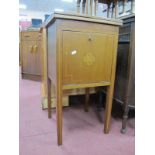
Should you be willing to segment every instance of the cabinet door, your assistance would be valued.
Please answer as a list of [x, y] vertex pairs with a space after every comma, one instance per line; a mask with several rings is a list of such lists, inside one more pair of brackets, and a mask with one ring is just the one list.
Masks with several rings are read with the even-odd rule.
[[41, 41], [36, 41], [34, 47], [34, 53], [35, 51], [34, 56], [34, 69], [35, 67], [34, 71], [36, 75], [41, 75]]
[[102, 81], [108, 82], [110, 81], [113, 53], [113, 49], [114, 39], [113, 35], [107, 34], [94, 33], [74, 32], [68, 31], [64, 31], [63, 34], [63, 84], [77, 84], [97, 82], [104, 82]]
[[41, 71], [40, 66], [41, 65], [40, 62], [40, 51], [41, 53], [38, 41], [23, 41], [22, 44], [22, 73], [30, 74], [35, 75], [40, 75]]

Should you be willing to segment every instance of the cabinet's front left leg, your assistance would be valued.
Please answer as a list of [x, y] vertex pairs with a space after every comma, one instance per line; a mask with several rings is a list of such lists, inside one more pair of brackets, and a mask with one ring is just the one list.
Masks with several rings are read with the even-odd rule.
[[52, 79], [48, 78], [48, 83], [47, 81], [48, 89], [48, 118], [51, 118], [52, 113], [51, 110], [51, 80]]
[[111, 114], [112, 109], [113, 97], [114, 88], [115, 78], [116, 65], [117, 53], [117, 49], [118, 37], [116, 34], [115, 39], [115, 45], [113, 49], [114, 51], [113, 59], [112, 68], [110, 81], [110, 85], [108, 87], [107, 85], [106, 99], [106, 103], [105, 116], [104, 131], [104, 133], [109, 133], [110, 124]]
[[57, 103], [56, 108], [57, 122], [57, 139], [58, 145], [62, 145], [62, 89], [59, 87], [55, 88], [57, 89], [56, 92], [56, 105]]
[[104, 128], [104, 133], [109, 133], [110, 124], [111, 114], [112, 107], [113, 97], [113, 88], [114, 90], [113, 86], [108, 86], [107, 88], [106, 103], [105, 115]]

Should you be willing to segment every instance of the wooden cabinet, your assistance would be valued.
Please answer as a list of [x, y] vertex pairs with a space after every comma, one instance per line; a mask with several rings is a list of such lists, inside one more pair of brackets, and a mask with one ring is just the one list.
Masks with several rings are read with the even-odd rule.
[[116, 75], [115, 85], [114, 98], [117, 102], [121, 103], [124, 107], [124, 115], [122, 132], [125, 132], [127, 116], [128, 114], [129, 108], [134, 108], [135, 102], [135, 15], [133, 14], [131, 15], [120, 18], [123, 20], [123, 26], [120, 27], [119, 39], [118, 50], [117, 62]]
[[[135, 96], [135, 91], [134, 87], [135, 83], [135, 48], [134, 34], [135, 24], [135, 17], [134, 15], [130, 15], [130, 16], [123, 17], [123, 26], [120, 27], [119, 38], [118, 48], [117, 61], [116, 75], [115, 88], [114, 99], [123, 104], [126, 102], [126, 96], [129, 100], [129, 104], [134, 106], [135, 102], [134, 100]], [[130, 95], [126, 95], [127, 92], [129, 87], [131, 87], [129, 91], [130, 91]]]
[[34, 79], [39, 80], [41, 76], [41, 40], [40, 36], [39, 31], [22, 31], [21, 34], [21, 63], [22, 77], [25, 78]]
[[64, 91], [71, 89], [86, 88], [87, 100], [88, 98], [89, 88], [94, 87], [103, 86], [107, 86], [107, 96], [105, 117], [104, 132], [107, 133], [109, 132], [110, 119], [111, 113], [114, 83], [115, 73], [116, 58], [117, 52], [118, 36], [119, 26], [123, 22], [119, 20], [112, 20], [74, 14], [68, 14], [54, 13], [53, 15], [46, 25], [47, 31], [47, 61], [48, 67], [47, 71], [48, 81], [48, 113], [49, 119], [51, 116], [51, 84], [55, 88], [56, 96], [57, 127], [58, 141], [58, 145], [62, 145], [62, 96]]

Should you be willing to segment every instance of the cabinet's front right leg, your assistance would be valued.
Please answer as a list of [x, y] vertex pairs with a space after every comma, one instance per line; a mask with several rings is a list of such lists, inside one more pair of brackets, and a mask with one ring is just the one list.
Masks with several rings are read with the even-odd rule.
[[104, 133], [109, 133], [110, 124], [111, 114], [112, 107], [113, 97], [113, 92], [114, 86], [108, 86], [107, 88], [106, 103], [105, 116], [104, 129]]
[[57, 103], [56, 108], [57, 122], [57, 139], [58, 145], [62, 145], [62, 91], [61, 87], [57, 87], [56, 90], [56, 105]]

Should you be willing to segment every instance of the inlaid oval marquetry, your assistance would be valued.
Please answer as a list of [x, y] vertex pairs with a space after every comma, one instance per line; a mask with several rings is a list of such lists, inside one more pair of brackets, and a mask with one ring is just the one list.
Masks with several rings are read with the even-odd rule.
[[84, 56], [83, 61], [87, 66], [90, 66], [94, 64], [95, 60], [95, 55], [94, 57], [92, 53], [88, 53]]

